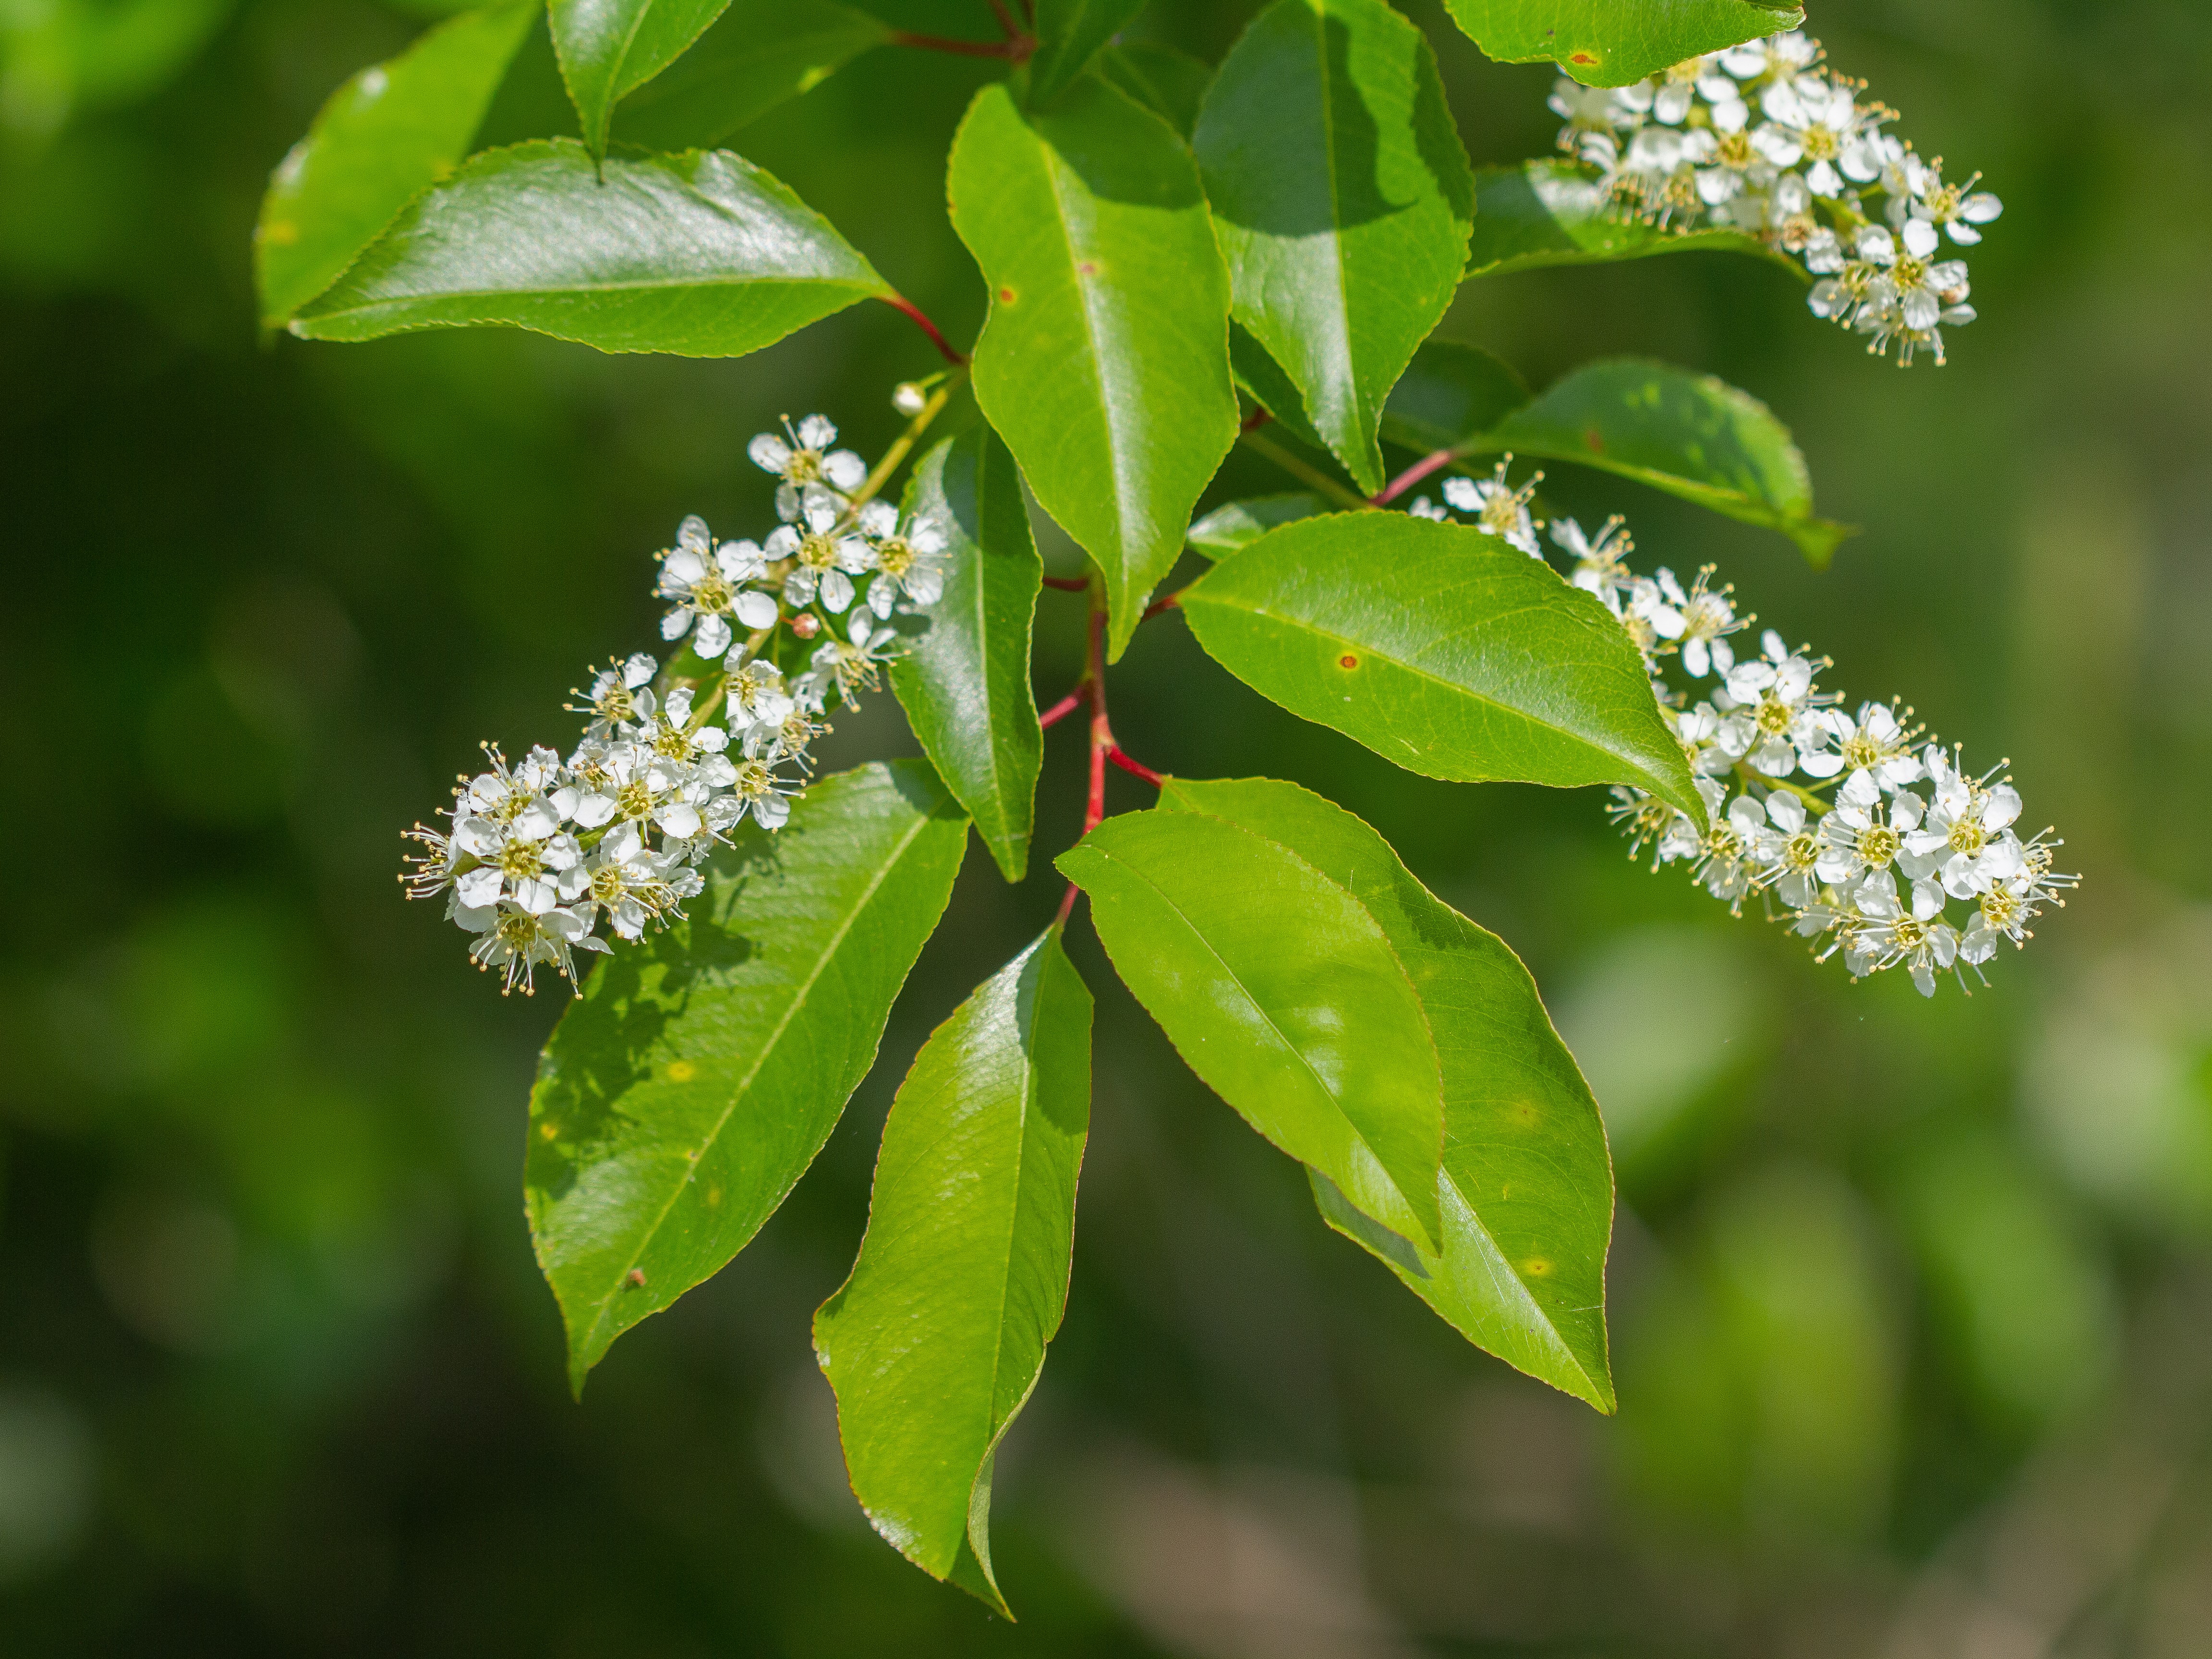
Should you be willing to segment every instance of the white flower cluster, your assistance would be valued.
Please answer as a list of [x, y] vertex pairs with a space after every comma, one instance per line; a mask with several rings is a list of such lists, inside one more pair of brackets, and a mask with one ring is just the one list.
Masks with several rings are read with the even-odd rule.
[[[2023, 804], [2008, 778], [1972, 774], [1893, 702], [1845, 707], [1841, 694], [1820, 690], [1816, 677], [1830, 665], [1765, 631], [1759, 655], [1739, 657], [1729, 640], [1755, 618], [1738, 614], [1729, 587], [1713, 587], [1709, 567], [1686, 586], [1666, 568], [1641, 577], [1626, 566], [1632, 544], [1615, 518], [1591, 537], [1571, 519], [1553, 523], [1551, 538], [1575, 561], [1570, 579], [1607, 605], [1642, 651], [1665, 715], [1684, 747], [1710, 819], [1704, 831], [1676, 807], [1632, 788], [1616, 787], [1611, 814], [1632, 840], [1632, 855], [1651, 848], [1655, 869], [1678, 861], [1735, 914], [1755, 894], [1826, 957], [1839, 950], [1854, 978], [1903, 965], [1923, 994], [1933, 994], [1937, 972], [1980, 969], [2004, 940], [2024, 945], [2031, 921], [2079, 878], [2054, 871], [2056, 841], [2048, 829], [2025, 841], [2014, 830]], [[1670, 689], [1662, 671], [1673, 665], [1698, 685], [1693, 694]], [[1953, 902], [1966, 906], [1962, 927], [1949, 912]]]
[[1549, 106], [1565, 119], [1559, 145], [1595, 172], [1620, 211], [1666, 228], [1733, 228], [1792, 254], [1817, 278], [1808, 303], [1815, 314], [1869, 337], [1869, 351], [1882, 355], [1895, 343], [1902, 366], [1923, 349], [1943, 362], [1942, 329], [1973, 320], [1965, 261], [1936, 257], [1944, 235], [1960, 246], [1980, 241], [1978, 227], [2000, 216], [2000, 199], [1973, 188], [1980, 175], [1948, 184], [1940, 159], [1928, 162], [1885, 129], [1896, 112], [1861, 98], [1864, 86], [1823, 70], [1820, 44], [1794, 31], [1683, 63], [1628, 88], [1587, 88], [1565, 77], [1557, 82]]
[[897, 641], [887, 618], [933, 603], [943, 592], [939, 557], [950, 542], [945, 526], [928, 517], [908, 520], [868, 495], [869, 472], [826, 418], [812, 415], [781, 437], [763, 434], [749, 446], [752, 460], [778, 477], [779, 527], [762, 544], [716, 541], [701, 518], [685, 518], [673, 548], [659, 553], [655, 594], [672, 602], [661, 631], [689, 649], [666, 669], [642, 652], [598, 672], [569, 710], [588, 717], [583, 738], [568, 757], [539, 746], [513, 767], [488, 744], [489, 770], [460, 780], [444, 831], [417, 824], [405, 837], [422, 846], [401, 878], [413, 898], [447, 895], [447, 916], [475, 938], [471, 957], [530, 992], [539, 964], [576, 981], [575, 951], [608, 951], [598, 925], [628, 942], [674, 916], [704, 884], [696, 866], [748, 817], [769, 830], [781, 827], [809, 769], [808, 750], [834, 701], [849, 706], [875, 684]]

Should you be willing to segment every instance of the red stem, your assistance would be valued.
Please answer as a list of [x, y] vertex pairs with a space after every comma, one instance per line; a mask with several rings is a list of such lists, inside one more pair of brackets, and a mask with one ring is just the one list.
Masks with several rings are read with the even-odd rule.
[[1106, 751], [1106, 758], [1122, 769], [1142, 779], [1157, 788], [1164, 786], [1163, 775], [1132, 758], [1116, 744], [1109, 746]]
[[966, 56], [995, 58], [1012, 58], [1016, 57], [1016, 41], [978, 42], [904, 30], [892, 30], [888, 38], [892, 45]]
[[1273, 417], [1266, 409], [1256, 406], [1251, 415], [1245, 418], [1240, 426], [1240, 433], [1249, 433], [1271, 422]]
[[989, 3], [999, 20], [1004, 33], [1009, 41], [1018, 39], [1023, 32], [1016, 22], [1006, 0], [989, 0]]
[[1140, 621], [1148, 620], [1166, 611], [1180, 608], [1179, 592], [1164, 597], [1147, 606], [1140, 617]]
[[1401, 494], [1456, 459], [1451, 449], [1442, 449], [1431, 453], [1389, 482], [1382, 490], [1371, 498], [1373, 504], [1379, 507], [1388, 504]]
[[957, 366], [965, 365], [968, 358], [951, 346], [932, 320], [915, 304], [902, 296], [894, 294], [883, 296], [886, 302], [906, 315], [923, 331], [949, 363]]
[[1076, 592], [1086, 592], [1089, 587], [1088, 579], [1084, 577], [1061, 577], [1047, 575], [1042, 578], [1044, 585], [1048, 587], [1061, 591]]
[[1079, 708], [1085, 697], [1086, 688], [1079, 684], [1078, 687], [1040, 715], [1040, 726], [1048, 730]]
[[1091, 720], [1090, 745], [1090, 779], [1084, 832], [1086, 836], [1105, 817], [1104, 799], [1105, 758], [1107, 750], [1115, 746], [1108, 716], [1103, 675], [1103, 634], [1106, 616], [1094, 592], [1087, 620], [1088, 631], [1087, 659], [1089, 664]]

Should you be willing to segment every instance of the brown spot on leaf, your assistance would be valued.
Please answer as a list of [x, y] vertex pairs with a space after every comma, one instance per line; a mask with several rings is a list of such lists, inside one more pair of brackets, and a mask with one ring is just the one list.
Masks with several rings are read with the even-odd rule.
[[1001, 287], [997, 293], [997, 299], [1003, 304], [1012, 305], [1018, 302], [1018, 295], [1016, 290], [1011, 287]]
[[1346, 670], [1357, 669], [1359, 660], [1356, 654], [1346, 653], [1339, 658], [1339, 666]]
[[1598, 60], [1595, 55], [1585, 52], [1577, 52], [1570, 55], [1569, 61], [1577, 64], [1595, 65]]
[[1079, 264], [1078, 268], [1079, 274], [1085, 276], [1096, 276], [1097, 268], [1094, 262], [1084, 261]]
[[629, 1288], [643, 1288], [646, 1283], [646, 1277], [641, 1268], [633, 1267], [626, 1276], [625, 1284]]
[[1605, 451], [1605, 444], [1601, 434], [1596, 428], [1591, 427], [1585, 429], [1583, 440], [1586, 447], [1594, 454], [1602, 454]]

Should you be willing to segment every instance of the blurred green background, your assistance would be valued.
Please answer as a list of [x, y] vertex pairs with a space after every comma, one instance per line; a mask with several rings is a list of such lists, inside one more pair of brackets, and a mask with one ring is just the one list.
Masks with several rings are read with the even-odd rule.
[[[1006, 890], [979, 850], [893, 1020], [878, 1069], [783, 1212], [722, 1276], [623, 1341], [575, 1406], [518, 1200], [525, 1092], [560, 995], [503, 1003], [432, 908], [399, 902], [398, 831], [438, 805], [478, 738], [567, 740], [559, 704], [588, 660], [652, 641], [647, 556], [694, 509], [734, 534], [770, 511], [742, 443], [779, 413], [828, 410], [866, 450], [894, 431], [888, 387], [934, 362], [904, 320], [867, 307], [737, 363], [614, 358], [514, 332], [423, 336], [352, 348], [254, 339], [248, 234], [265, 175], [343, 77], [402, 46], [436, 8], [358, 0], [6, 0], [0, 3], [0, 423], [12, 936], [0, 996], [0, 1644], [5, 1655], [899, 1655], [2157, 1656], [2212, 1652], [2212, 12], [2193, 0], [1815, 0], [1812, 27], [1918, 143], [2003, 195], [1949, 368], [1898, 373], [1813, 319], [1779, 272], [1710, 255], [1476, 284], [1446, 325], [1544, 380], [1591, 356], [1637, 350], [1715, 372], [1766, 398], [1798, 433], [1827, 513], [1867, 529], [1816, 577], [1779, 540], [1594, 474], [1552, 480], [1572, 510], [1628, 513], [1649, 562], [1718, 562], [1765, 621], [1831, 653], [1855, 696], [1903, 696], [1984, 765], [2010, 755], [2034, 826], [2057, 821], [2087, 884], [1973, 999], [1848, 982], [1784, 933], [1626, 864], [1594, 795], [1431, 784], [1272, 709], [1207, 665], [1175, 619], [1148, 626], [1112, 683], [1123, 741], [1165, 769], [1299, 778], [1367, 816], [1432, 885], [1523, 952], [1607, 1108], [1623, 1190], [1610, 1280], [1622, 1413], [1607, 1421], [1472, 1350], [1313, 1214], [1304, 1178], [1200, 1089], [1083, 939], [1077, 957], [1099, 997], [1097, 1100], [1068, 1321], [998, 1470], [999, 1563], [1023, 1624], [999, 1624], [872, 1537], [846, 1488], [807, 1318], [851, 1261], [882, 1114], [922, 1036], [1051, 914], [1053, 878]], [[898, 286], [968, 338], [982, 296], [942, 211], [942, 152], [981, 65], [880, 51], [732, 141], [830, 215]], [[1480, 162], [1546, 151], [1547, 70], [1492, 66], [1422, 0], [1469, 148]], [[1134, 31], [1218, 57], [1255, 6], [1157, 0]], [[1080, 822], [1079, 739], [1050, 738], [1040, 848], [1064, 846]], [[1074, 678], [1076, 601], [1045, 596], [1038, 676], [1046, 697]], [[833, 764], [908, 746], [890, 699], [839, 725]], [[987, 34], [983, 0], [880, 0], [904, 26]], [[1280, 485], [1240, 455], [1212, 497]]]

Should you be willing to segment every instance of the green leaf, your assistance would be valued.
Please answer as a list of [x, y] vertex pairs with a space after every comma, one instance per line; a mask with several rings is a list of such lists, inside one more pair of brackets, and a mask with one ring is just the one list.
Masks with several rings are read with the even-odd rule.
[[813, 1159], [874, 1057], [893, 1000], [944, 910], [965, 848], [966, 820], [925, 762], [870, 764], [814, 784], [773, 836], [748, 823], [706, 868], [708, 890], [690, 902], [690, 919], [617, 951], [598, 966], [546, 1045], [532, 1096], [525, 1191], [538, 1261], [560, 1304], [568, 1334], [574, 1388], [620, 1334], [716, 1272], [747, 1243]]
[[1326, 512], [1328, 507], [1318, 495], [1308, 493], [1287, 493], [1228, 502], [1193, 524], [1187, 538], [1191, 546], [1208, 558], [1218, 560], [1246, 546], [1275, 526]]
[[1814, 566], [1822, 567], [1853, 528], [1814, 517], [1809, 471], [1789, 431], [1762, 402], [1716, 378], [1641, 359], [1615, 359], [1592, 363], [1572, 372], [1497, 425], [1476, 447], [1588, 465], [1649, 485], [1743, 522], [1771, 527], [1790, 537]]
[[803, 94], [870, 48], [888, 42], [891, 31], [881, 20], [831, 0], [735, 0], [688, 52], [620, 105], [612, 117], [616, 139], [660, 150], [714, 145], [781, 104]]
[[1231, 277], [1234, 313], [1298, 387], [1310, 421], [1368, 495], [1384, 483], [1376, 431], [1389, 390], [1450, 302], [1465, 264], [1474, 202], [1472, 172], [1447, 106], [1432, 52], [1421, 32], [1382, 0], [1278, 0], [1254, 21], [1227, 57], [1206, 95], [1193, 141]]
[[1170, 780], [1160, 798], [1163, 809], [1211, 813], [1283, 845], [1354, 895], [1382, 927], [1421, 999], [1442, 1065], [1446, 1149], [1438, 1191], [1444, 1241], [1440, 1253], [1411, 1243], [1358, 1212], [1324, 1175], [1313, 1174], [1316, 1197], [1330, 1224], [1367, 1247], [1468, 1339], [1523, 1370], [1608, 1412], [1613, 1408], [1603, 1307], [1614, 1188], [1602, 1123], [1589, 1088], [1545, 1011], [1532, 977], [1507, 945], [1435, 897], [1407, 869], [1382, 837], [1352, 813], [1294, 784], [1264, 779], [1209, 781]]
[[1117, 88], [1166, 120], [1187, 141], [1193, 130], [1206, 88], [1214, 73], [1211, 65], [1174, 48], [1145, 41], [1107, 47], [1094, 61], [1094, 70]]
[[769, 174], [726, 151], [607, 160], [603, 178], [578, 142], [552, 138], [482, 154], [410, 206], [332, 289], [303, 308], [291, 329], [307, 337], [356, 341], [410, 330], [483, 325], [516, 325], [611, 352], [655, 351], [696, 356], [742, 356], [863, 299], [890, 292], [870, 265], [832, 227]]
[[1486, 432], [1529, 399], [1530, 392], [1517, 371], [1481, 348], [1455, 341], [1432, 339], [1421, 345], [1407, 371], [1390, 392], [1382, 418], [1382, 434], [1392, 442], [1425, 453], [1455, 447]]
[[849, 1278], [815, 1316], [814, 1347], [837, 1396], [840, 1432], [853, 1488], [877, 1529], [913, 1562], [941, 1580], [948, 1577], [1011, 1619], [993, 1574], [987, 1527], [992, 1463], [997, 1444], [1030, 1395], [1064, 1309], [1070, 1272], [1077, 1184], [1088, 1126], [1092, 999], [1064, 951], [1057, 924], [966, 1000], [927, 1040], [901, 1087], [884, 1130], [863, 1243]]
[[1361, 1210], [1395, 1232], [1435, 1243], [1439, 1224], [1436, 1184], [1442, 1149], [1442, 1089], [1436, 1052], [1415, 991], [1376, 921], [1351, 895], [1286, 848], [1213, 817], [1154, 811], [1108, 818], [1058, 860], [1058, 867], [1091, 897], [1095, 927], [1121, 976], [1163, 1028], [1192, 1069], [1279, 1150], [1328, 1174]]
[[1237, 434], [1237, 406], [1226, 359], [1228, 284], [1194, 164], [1171, 128], [1095, 76], [1073, 84], [1049, 112], [1024, 113], [1002, 85], [985, 88], [974, 100], [953, 144], [949, 178], [953, 224], [980, 265], [993, 297], [974, 358], [974, 388], [989, 420], [1012, 448], [1036, 497], [1101, 568], [1109, 593], [1110, 655], [1117, 658], [1140, 617], [1148, 593], [1179, 556], [1193, 507]]
[[411, 200], [461, 161], [538, 9], [531, 0], [453, 17], [428, 32], [401, 55], [354, 76], [324, 106], [309, 131], [277, 167], [262, 204], [254, 240], [263, 325], [277, 328], [335, 280]]
[[1665, 798], [1705, 822], [1680, 745], [1662, 719], [1638, 653], [1617, 620], [1593, 597], [1571, 586], [1544, 563], [1473, 527], [1378, 512], [1315, 517], [1274, 530], [1182, 590], [1181, 607], [1202, 647], [1232, 673], [1293, 713], [1346, 733], [1411, 771], [1463, 781], [1516, 781], [1559, 787], [1626, 783]]
[[1480, 168], [1476, 172], [1477, 207], [1466, 276], [1471, 277], [1547, 266], [1619, 261], [1672, 252], [1705, 250], [1748, 254], [1777, 264], [1803, 282], [1811, 280], [1802, 266], [1752, 235], [1724, 229], [1671, 230], [1614, 215], [1606, 190], [1572, 162], [1559, 159], [1538, 159], [1508, 167]]
[[1796, 27], [1804, 21], [1802, 9], [1758, 3], [1753, 0], [1445, 0], [1446, 8], [1461, 27], [1498, 62], [1553, 62], [1577, 80], [1594, 86], [1625, 86], [1682, 61]]
[[906, 513], [931, 515], [944, 526], [951, 539], [943, 558], [945, 591], [891, 669], [891, 684], [925, 752], [968, 811], [1008, 882], [1019, 882], [1025, 872], [1043, 743], [1030, 674], [1032, 623], [1043, 575], [1012, 458], [987, 425], [938, 445], [915, 465], [906, 494]]
[[1029, 61], [1029, 97], [1035, 103], [1047, 103], [1073, 82], [1114, 35], [1143, 9], [1145, 0], [1037, 0], [1035, 25], [1039, 46]]
[[613, 107], [624, 95], [649, 81], [686, 51], [718, 17], [730, 0], [550, 0], [551, 33], [565, 82], [574, 104], [586, 143], [595, 156], [604, 155]]
[[1301, 393], [1264, 347], [1242, 326], [1232, 321], [1230, 332], [1230, 356], [1235, 382], [1284, 432], [1318, 453], [1327, 454], [1329, 447], [1307, 418]]

